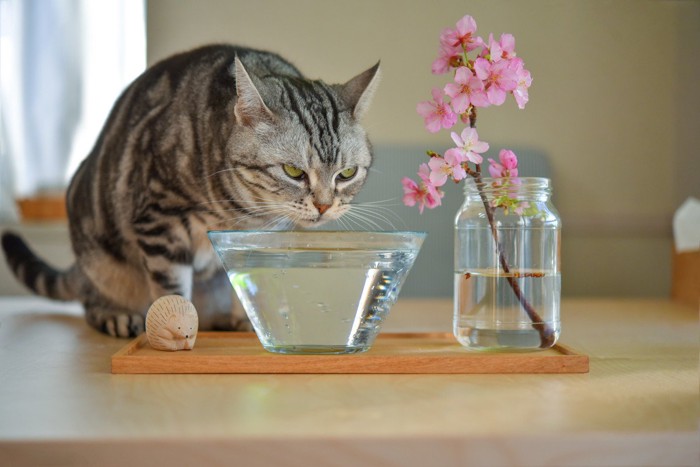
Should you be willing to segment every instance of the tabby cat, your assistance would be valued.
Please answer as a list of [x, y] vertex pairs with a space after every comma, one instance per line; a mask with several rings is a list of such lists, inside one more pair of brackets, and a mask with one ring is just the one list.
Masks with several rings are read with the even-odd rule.
[[242, 329], [249, 325], [240, 309], [232, 314], [232, 290], [207, 238], [207, 230], [224, 228], [245, 229], [308, 228], [342, 216], [363, 184], [372, 161], [372, 148], [359, 120], [367, 109], [379, 79], [379, 63], [341, 86], [307, 79], [290, 63], [274, 53], [227, 45], [212, 45], [175, 55], [152, 66], [131, 84], [118, 99], [94, 147], [71, 180], [66, 199], [75, 264], [65, 271], [58, 271], [39, 259], [15, 233], [4, 233], [2, 243], [8, 263], [18, 279], [36, 293], [58, 300], [79, 300], [84, 306], [88, 324], [111, 336], [128, 337], [144, 331], [144, 315], [151, 303], [160, 296], [176, 293], [193, 300], [200, 314], [200, 329]]

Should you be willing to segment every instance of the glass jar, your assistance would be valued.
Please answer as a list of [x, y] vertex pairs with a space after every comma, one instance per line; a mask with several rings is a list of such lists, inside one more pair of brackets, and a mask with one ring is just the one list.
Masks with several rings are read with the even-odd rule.
[[471, 178], [465, 182], [465, 200], [455, 219], [454, 335], [460, 343], [471, 350], [527, 351], [552, 347], [560, 336], [560, 298], [561, 292], [560, 253], [561, 221], [551, 201], [551, 184], [549, 179], [520, 177], [511, 179]]

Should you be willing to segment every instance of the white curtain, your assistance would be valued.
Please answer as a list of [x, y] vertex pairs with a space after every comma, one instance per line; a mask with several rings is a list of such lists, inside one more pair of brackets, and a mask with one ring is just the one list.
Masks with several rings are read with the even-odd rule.
[[80, 162], [91, 149], [112, 105], [120, 93], [145, 67], [145, 0], [0, 0], [0, 220], [15, 218], [14, 198], [62, 191]]

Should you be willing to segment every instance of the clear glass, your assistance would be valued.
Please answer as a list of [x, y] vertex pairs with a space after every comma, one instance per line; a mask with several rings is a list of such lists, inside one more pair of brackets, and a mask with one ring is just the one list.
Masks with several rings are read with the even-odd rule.
[[505, 184], [489, 178], [483, 178], [480, 183], [470, 178], [465, 185], [465, 201], [455, 219], [455, 237], [454, 310], [453, 331], [458, 341], [468, 349], [483, 351], [525, 351], [549, 348], [555, 344], [560, 334], [560, 297], [561, 293], [560, 244], [561, 220], [551, 201], [551, 183], [546, 178], [516, 178]]
[[340, 354], [366, 351], [371, 347], [415, 260], [426, 234], [418, 232], [352, 232], [306, 231], [267, 232], [255, 231], [211, 231], [209, 237], [248, 316], [264, 348], [270, 352], [300, 354]]

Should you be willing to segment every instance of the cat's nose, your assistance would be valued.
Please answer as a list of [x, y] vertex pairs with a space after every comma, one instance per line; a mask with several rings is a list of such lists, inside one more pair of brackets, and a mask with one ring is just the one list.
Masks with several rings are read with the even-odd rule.
[[327, 204], [313, 203], [315, 207], [316, 207], [320, 214], [324, 214], [331, 206], [330, 204]]

